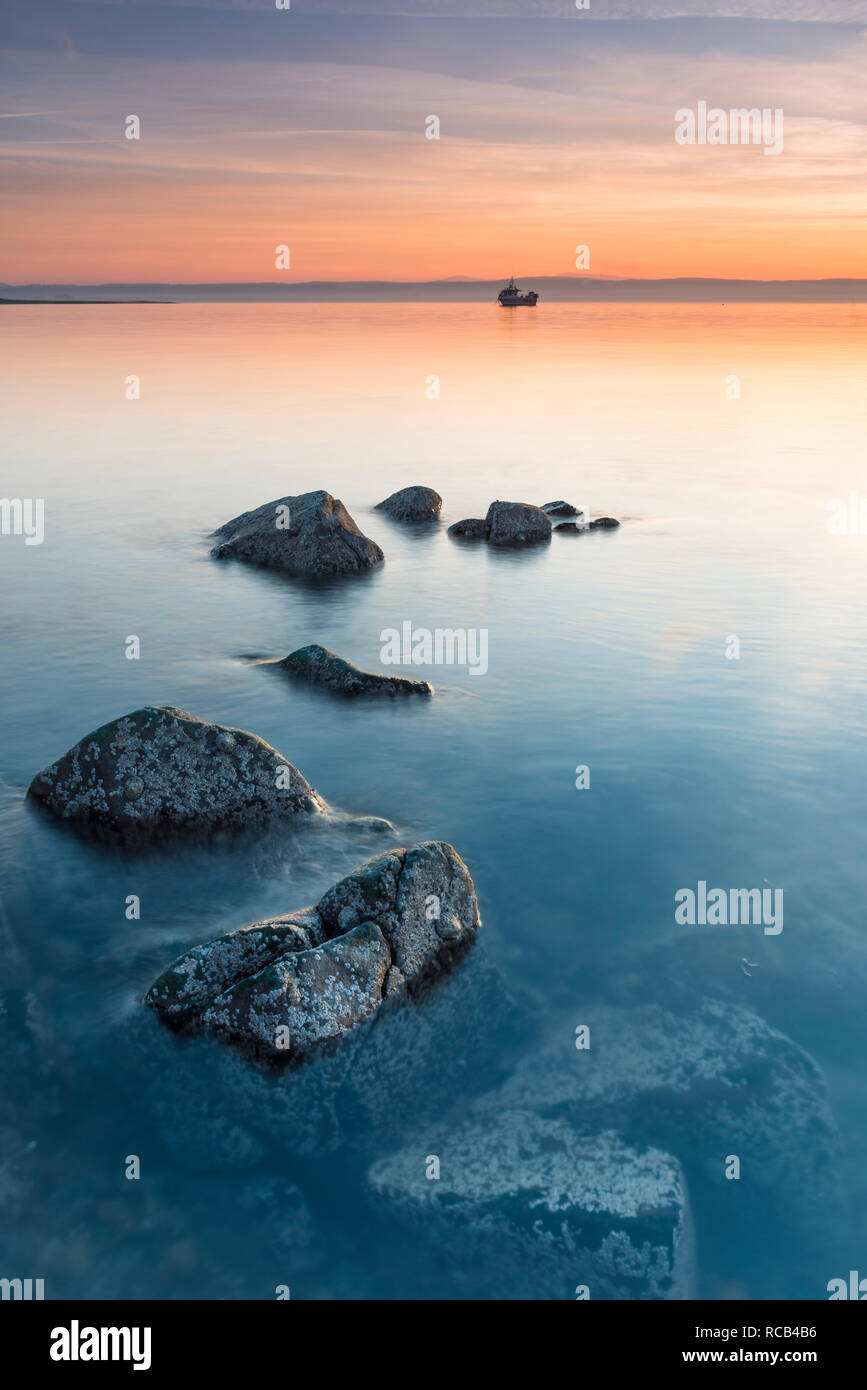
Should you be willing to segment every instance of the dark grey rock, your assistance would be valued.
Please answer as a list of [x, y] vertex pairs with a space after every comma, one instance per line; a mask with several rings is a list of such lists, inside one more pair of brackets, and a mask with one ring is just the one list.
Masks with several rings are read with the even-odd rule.
[[410, 694], [433, 695], [433, 690], [429, 682], [364, 671], [319, 644], [311, 644], [295, 651], [280, 661], [271, 664], [295, 677], [324, 686], [339, 693], [354, 696], [380, 694], [392, 696]]
[[550, 518], [542, 509], [531, 504], [500, 501], [495, 501], [490, 506], [486, 517], [489, 544], [497, 546], [510, 546], [542, 542], [550, 539], [552, 528]]
[[328, 890], [317, 906], [223, 935], [181, 956], [156, 980], [145, 1000], [169, 1022], [186, 1026], [200, 1025], [262, 1056], [301, 1058], [320, 1044], [343, 1035], [379, 1009], [385, 998], [414, 990], [442, 971], [472, 942], [479, 924], [477, 899], [469, 872], [454, 848], [443, 842], [427, 842], [409, 849], [400, 848], [378, 856]]
[[589, 522], [590, 529], [614, 529], [619, 527], [621, 523], [616, 519], [609, 517], [598, 517]]
[[561, 533], [580, 534], [589, 529], [587, 523], [565, 522], [557, 525], [553, 528], [555, 532]]
[[167, 832], [192, 832], [217, 828], [257, 828], [273, 821], [301, 815], [323, 816], [327, 807], [297, 769], [265, 741], [248, 732], [211, 723], [171, 706], [148, 706], [101, 726], [33, 779], [28, 793], [54, 814], [82, 828], [125, 834], [156, 835]]
[[217, 558], [235, 558], [257, 565], [274, 568], [289, 576], [317, 578], [363, 572], [384, 560], [381, 548], [363, 534], [341, 501], [322, 490], [295, 496], [287, 496], [236, 517], [213, 533], [218, 542], [211, 553]]
[[439, 520], [442, 504], [442, 497], [431, 488], [416, 485], [401, 489], [376, 505], [376, 510], [381, 510], [397, 521], [412, 523], [432, 522]]
[[487, 539], [488, 533], [488, 524], [485, 519], [475, 518], [467, 518], [452, 524], [448, 529], [448, 534], [469, 539]]
[[543, 510], [550, 516], [567, 517], [573, 517], [583, 515], [582, 511], [571, 504], [563, 500], [558, 500], [541, 505]]
[[[486, 1298], [573, 1300], [580, 1285], [586, 1285], [591, 1299], [683, 1299], [693, 1294], [693, 1237], [686, 1185], [678, 1161], [660, 1149], [629, 1146], [612, 1132], [589, 1133], [568, 1120], [504, 1106], [491, 1118], [475, 1118], [448, 1129], [431, 1129], [412, 1144], [373, 1164], [367, 1178], [374, 1192], [426, 1240], [446, 1250], [460, 1248], [462, 1268], [468, 1258], [478, 1264]], [[427, 1165], [433, 1156], [439, 1160], [439, 1177], [427, 1177]]]

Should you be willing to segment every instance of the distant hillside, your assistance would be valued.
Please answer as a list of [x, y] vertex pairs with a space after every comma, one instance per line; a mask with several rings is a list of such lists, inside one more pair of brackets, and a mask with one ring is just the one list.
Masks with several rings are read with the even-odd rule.
[[[43, 302], [83, 303], [142, 302], [493, 302], [506, 280], [449, 280], [414, 282], [363, 281], [343, 282], [196, 284], [0, 285], [0, 303]], [[550, 302], [867, 302], [867, 279], [841, 279], [766, 281], [726, 279], [677, 278], [652, 280], [580, 277], [519, 276], [521, 289], [537, 289], [541, 303]]]

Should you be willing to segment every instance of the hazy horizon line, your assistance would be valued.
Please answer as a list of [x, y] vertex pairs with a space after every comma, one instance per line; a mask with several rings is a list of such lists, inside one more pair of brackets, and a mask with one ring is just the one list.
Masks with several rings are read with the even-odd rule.
[[[163, 288], [169, 286], [212, 289], [252, 287], [263, 289], [286, 291], [310, 287], [417, 286], [432, 286], [467, 287], [497, 284], [508, 277], [502, 276], [481, 277], [455, 275], [421, 279], [317, 279], [302, 281], [270, 280], [180, 280], [58, 281], [0, 282], [0, 289], [58, 289]], [[699, 276], [650, 276], [587, 275], [565, 272], [558, 275], [545, 274], [541, 275], [523, 274], [514, 278], [525, 281], [567, 283], [571, 285], [666, 284], [798, 285], [841, 284], [867, 285], [867, 277], [838, 276], [769, 278], [765, 277]]]

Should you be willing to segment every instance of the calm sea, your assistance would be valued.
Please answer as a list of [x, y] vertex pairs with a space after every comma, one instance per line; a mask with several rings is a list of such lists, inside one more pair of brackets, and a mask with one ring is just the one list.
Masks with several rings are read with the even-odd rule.
[[[146, 703], [167, 703], [265, 736], [338, 808], [389, 817], [404, 842], [443, 837], [459, 848], [477, 882], [489, 958], [546, 1018], [580, 1019], [583, 1007], [618, 997], [618, 978], [638, 976], [644, 1000], [666, 1004], [674, 972], [697, 994], [752, 1008], [811, 1053], [824, 1071], [844, 1143], [844, 1211], [808, 1240], [793, 1208], [786, 1245], [769, 1249], [760, 1222], [752, 1252], [730, 1242], [716, 1189], [695, 1192], [701, 1296], [824, 1297], [828, 1279], [867, 1266], [865, 810], [867, 647], [867, 534], [859, 534], [857, 500], [867, 496], [864, 306], [542, 305], [534, 312], [480, 305], [199, 305], [6, 308], [2, 346], [3, 496], [45, 499], [44, 544], [1, 535], [0, 838], [7, 984], [38, 1003], [41, 1041], [6, 1078], [0, 1133], [0, 1201], [7, 1204], [1, 1275], [45, 1277], [47, 1297], [268, 1297], [284, 1282], [296, 1297], [412, 1297], [423, 1287], [424, 1245], [370, 1216], [364, 1178], [377, 1135], [348, 1133], [337, 1157], [272, 1153], [237, 1173], [180, 1161], [145, 1101], [178, 1049], [199, 1099], [231, 1123], [233, 1103], [190, 1044], [166, 1039], [140, 1005], [144, 989], [183, 946], [313, 900], [369, 851], [327, 837], [306, 851], [269, 856], [224, 849], [127, 857], [83, 844], [24, 805], [28, 780], [93, 727]], [[363, 578], [312, 589], [208, 558], [207, 532], [243, 510], [319, 487], [334, 493], [387, 555], [385, 566]], [[316, 640], [366, 668], [379, 669], [380, 632], [404, 624], [488, 630], [487, 674], [447, 666], [419, 672], [437, 687], [435, 700], [348, 705], [286, 684], [238, 658], [251, 653], [277, 657]], [[445, 526], [502, 498], [543, 503], [559, 497], [624, 522], [619, 531], [569, 537], [521, 554], [453, 542]], [[674, 892], [704, 879], [711, 886], [783, 888], [786, 926], [778, 936], [674, 925]], [[372, 509], [389, 492], [413, 482], [435, 487], [444, 498], [442, 527], [407, 532]], [[262, 1242], [275, 1237], [275, 1206], [289, 1224], [280, 1256]], [[848, 533], [828, 530], [834, 499], [844, 505]], [[130, 1154], [142, 1160], [140, 1183], [123, 1178]], [[141, 898], [141, 920], [126, 920], [127, 895]], [[141, 659], [125, 659], [129, 635], [140, 637]], [[460, 1297], [485, 1297], [485, 1287], [460, 1284]], [[576, 789], [577, 766], [589, 767], [590, 787]]]

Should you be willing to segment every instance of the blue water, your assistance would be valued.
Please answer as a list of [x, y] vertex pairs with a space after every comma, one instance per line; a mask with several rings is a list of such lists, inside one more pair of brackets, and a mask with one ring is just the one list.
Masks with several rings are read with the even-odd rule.
[[[424, 1245], [371, 1213], [363, 1182], [377, 1133], [351, 1133], [335, 1155], [272, 1151], [237, 1170], [179, 1157], [154, 1115], [151, 1096], [177, 1048], [203, 1097], [231, 1121], [233, 1099], [209, 1072], [206, 1049], [163, 1037], [140, 1003], [154, 976], [184, 947], [253, 920], [306, 904], [376, 848], [332, 833], [295, 844], [127, 856], [86, 845], [23, 803], [30, 778], [95, 726], [146, 703], [166, 703], [260, 734], [284, 753], [335, 808], [390, 818], [401, 844], [440, 837], [456, 845], [475, 876], [487, 955], [540, 1019], [575, 1018], [589, 1002], [619, 1000], [627, 978], [644, 1001], [666, 1004], [673, 986], [752, 1008], [810, 1052], [824, 1071], [842, 1138], [842, 1206], [816, 1238], [789, 1212], [785, 1250], [770, 1223], [749, 1251], [730, 1234], [716, 1189], [697, 1191], [699, 1295], [824, 1298], [827, 1280], [865, 1263], [865, 1033], [864, 814], [867, 535], [828, 533], [828, 503], [864, 486], [864, 310], [835, 306], [548, 306], [522, 316], [479, 305], [362, 305], [7, 308], [3, 349], [4, 495], [45, 498], [45, 543], [0, 535], [2, 960], [7, 987], [38, 1002], [41, 1040], [7, 1076], [0, 1115], [0, 1202], [6, 1208], [0, 1274], [45, 1277], [47, 1297], [268, 1297], [284, 1281], [298, 1298], [421, 1297]], [[272, 499], [323, 486], [339, 497], [388, 557], [370, 576], [313, 589], [208, 557], [207, 532], [234, 515]], [[288, 685], [240, 658], [281, 655], [314, 640], [369, 669], [379, 669], [380, 632], [409, 620], [417, 627], [487, 628], [490, 670], [482, 677], [449, 666], [424, 670], [436, 698], [352, 705]], [[554, 539], [538, 551], [500, 553], [450, 540], [446, 523], [483, 512], [496, 496], [541, 503], [561, 496], [624, 520], [619, 531]], [[674, 892], [703, 878], [711, 885], [784, 888], [786, 925], [779, 936], [674, 926]], [[390, 491], [417, 481], [443, 494], [443, 526], [408, 532], [372, 509]], [[502, 1052], [534, 1046], [521, 1021]], [[484, 1298], [484, 1285], [448, 1284], [444, 1293]], [[142, 1156], [142, 1180], [124, 1179], [125, 1155]], [[124, 917], [127, 894], [141, 897], [141, 921]], [[124, 399], [128, 375], [140, 376], [141, 399]], [[124, 642], [139, 635], [141, 660], [126, 660]], [[575, 789], [577, 765], [590, 767], [590, 789]], [[740, 377], [740, 398], [725, 396], [730, 375]]]

